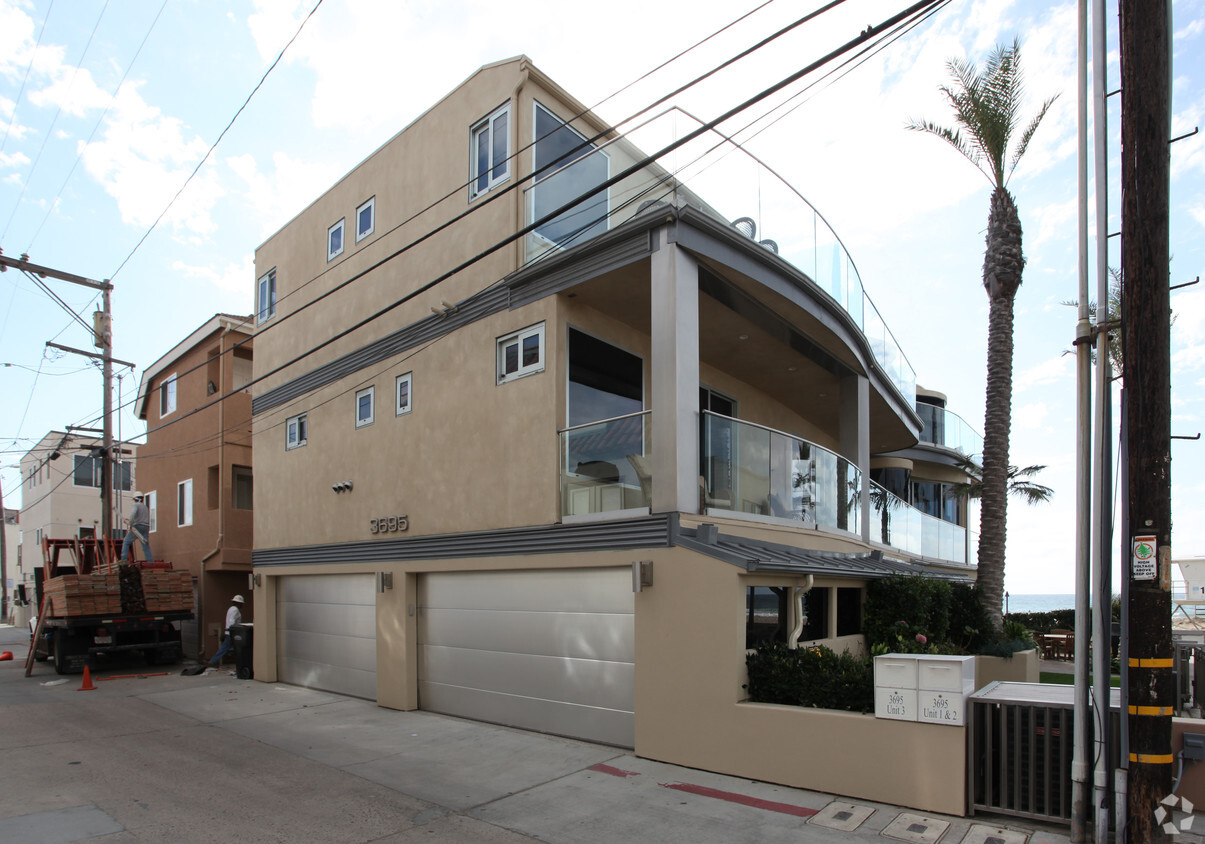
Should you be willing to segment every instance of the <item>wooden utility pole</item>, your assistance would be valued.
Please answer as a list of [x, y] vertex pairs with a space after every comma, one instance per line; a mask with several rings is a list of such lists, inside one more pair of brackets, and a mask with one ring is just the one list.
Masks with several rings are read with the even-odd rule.
[[1126, 553], [1129, 582], [1129, 721], [1128, 842], [1169, 841], [1165, 827], [1155, 817], [1161, 800], [1171, 793], [1174, 756], [1171, 747], [1172, 719], [1175, 703], [1170, 588], [1171, 532], [1169, 215], [1170, 125], [1170, 1], [1120, 0], [1120, 40], [1122, 75], [1122, 230], [1124, 379], [1128, 401], [1128, 480]]

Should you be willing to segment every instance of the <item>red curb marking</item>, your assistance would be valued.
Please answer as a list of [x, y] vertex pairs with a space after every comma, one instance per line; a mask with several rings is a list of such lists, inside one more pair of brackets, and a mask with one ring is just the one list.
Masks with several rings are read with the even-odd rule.
[[748, 806], [801, 817], [809, 817], [815, 815], [818, 811], [789, 804], [781, 803], [747, 796], [702, 786], [680, 783], [660, 783], [662, 787], [713, 798]]
[[637, 772], [626, 771], [606, 764], [599, 763], [589, 768], [589, 770], [595, 771], [622, 778], [641, 775]]

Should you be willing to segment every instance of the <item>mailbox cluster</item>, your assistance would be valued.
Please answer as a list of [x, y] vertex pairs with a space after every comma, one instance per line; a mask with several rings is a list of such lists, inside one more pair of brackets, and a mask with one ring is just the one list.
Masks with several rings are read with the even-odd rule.
[[975, 665], [973, 656], [954, 656], [919, 654], [890, 654], [875, 657], [875, 717], [961, 726], [965, 724], [965, 706], [967, 697], [974, 691]]

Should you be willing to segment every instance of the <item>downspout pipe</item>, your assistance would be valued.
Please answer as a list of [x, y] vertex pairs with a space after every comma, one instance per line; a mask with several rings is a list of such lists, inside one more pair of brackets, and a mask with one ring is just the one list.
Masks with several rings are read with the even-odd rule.
[[814, 582], [814, 575], [808, 574], [805, 579], [804, 585], [792, 587], [792, 596], [791, 613], [793, 617], [792, 628], [787, 640], [788, 649], [795, 650], [798, 646], [798, 639], [801, 634], [804, 622], [803, 605], [803, 596], [812, 589]]
[[[519, 97], [529, 78], [529, 67], [526, 60], [521, 64], [520, 78], [512, 90], [510, 97], [513, 109], [509, 127], [512, 159], [509, 163], [510, 172], [517, 185], [519, 160], [520, 125], [521, 121], [519, 117], [520, 107]], [[514, 226], [516, 231], [522, 226], [525, 215], [525, 192], [519, 188], [515, 189], [515, 211]], [[521, 267], [525, 264], [526, 237], [515, 240], [515, 268]]]

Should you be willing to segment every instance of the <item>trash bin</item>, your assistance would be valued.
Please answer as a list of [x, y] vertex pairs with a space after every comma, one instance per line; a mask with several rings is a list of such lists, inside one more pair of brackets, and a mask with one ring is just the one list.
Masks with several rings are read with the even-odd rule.
[[240, 679], [253, 679], [253, 623], [239, 623], [231, 626], [230, 631], [236, 666], [236, 676]]

